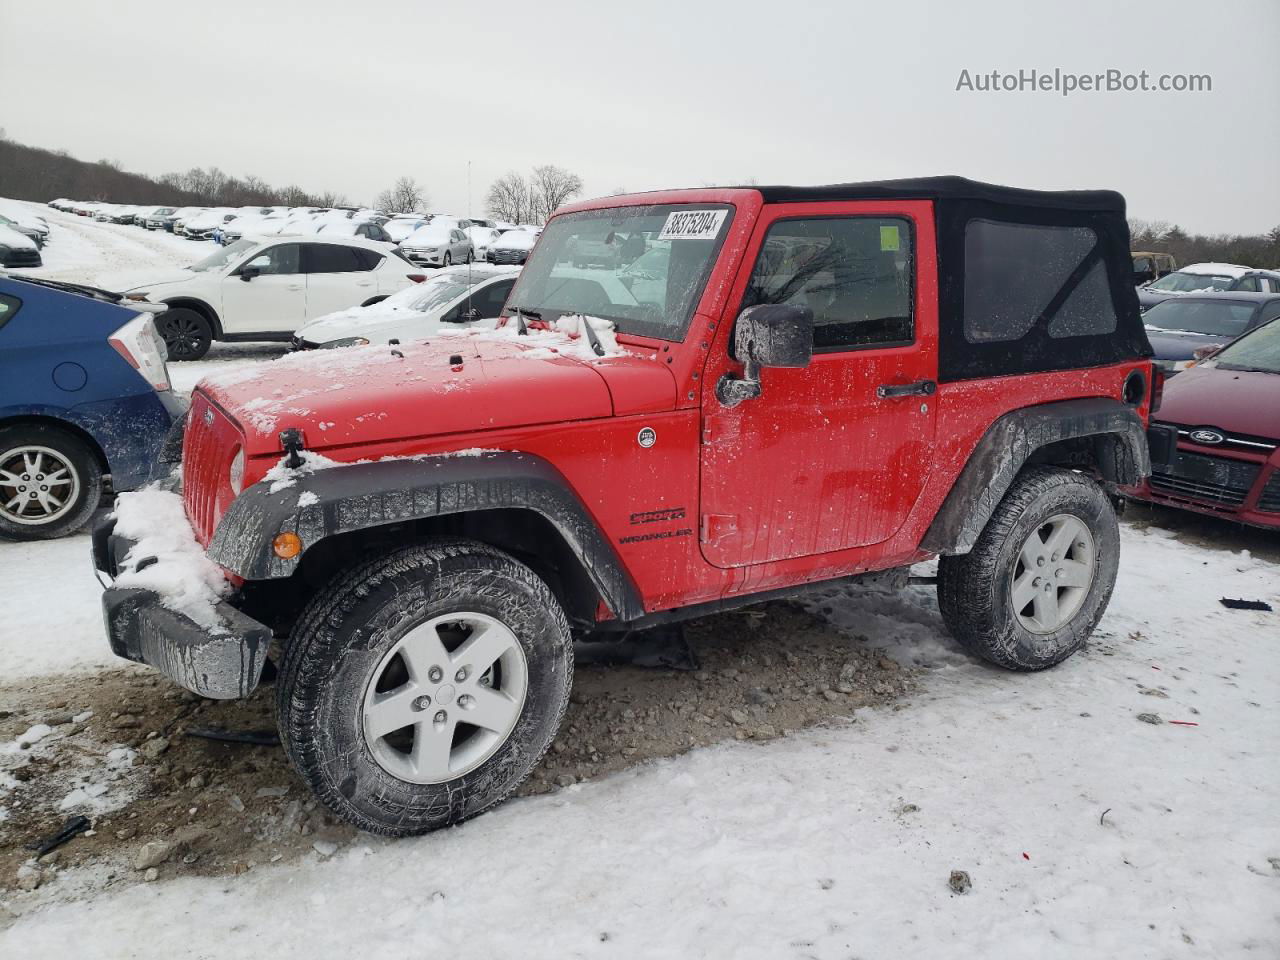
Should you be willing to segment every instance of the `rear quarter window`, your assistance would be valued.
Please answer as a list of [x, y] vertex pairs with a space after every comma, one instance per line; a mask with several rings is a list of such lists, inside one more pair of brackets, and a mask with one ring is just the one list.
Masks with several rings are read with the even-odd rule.
[[1089, 227], [1045, 225], [974, 219], [965, 228], [964, 338], [973, 344], [1022, 340], [1042, 318], [1048, 318], [1048, 334], [1053, 338], [1108, 334], [1116, 330], [1117, 320], [1096, 232]]

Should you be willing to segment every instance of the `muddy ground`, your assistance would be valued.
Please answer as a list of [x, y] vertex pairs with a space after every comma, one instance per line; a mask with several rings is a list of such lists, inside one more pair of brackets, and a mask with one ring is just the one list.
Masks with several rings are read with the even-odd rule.
[[[0, 786], [8, 785], [8, 818], [0, 823], [0, 884], [10, 914], [20, 914], [34, 887], [65, 882], [71, 895], [168, 876], [237, 874], [271, 862], [328, 854], [357, 839], [357, 832], [318, 807], [277, 746], [230, 744], [188, 736], [192, 727], [274, 733], [273, 689], [265, 684], [248, 702], [206, 701], [187, 693], [144, 667], [128, 668], [41, 682], [38, 689], [0, 688], [0, 743], [14, 742], [8, 753], [0, 752]], [[778, 601], [689, 623], [685, 633], [700, 665], [696, 671], [578, 664], [570, 710], [553, 749], [518, 794], [543, 794], [641, 763], [729, 739], [772, 739], [805, 727], [850, 716], [861, 707], [888, 704], [915, 688], [910, 672], [790, 601]], [[92, 828], [36, 862], [28, 845], [54, 833], [78, 813], [89, 813]], [[25, 749], [14, 741], [39, 723], [52, 730]]]

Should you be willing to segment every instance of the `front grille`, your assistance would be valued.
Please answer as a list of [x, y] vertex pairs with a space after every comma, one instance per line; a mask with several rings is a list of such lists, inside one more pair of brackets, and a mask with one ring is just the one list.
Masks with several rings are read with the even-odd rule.
[[1263, 489], [1258, 502], [1258, 510], [1268, 512], [1280, 512], [1280, 467], [1274, 471]]
[[521, 264], [527, 254], [527, 251], [510, 250], [489, 250], [489, 259], [493, 262], [499, 264]]
[[1224, 458], [1179, 452], [1172, 463], [1153, 466], [1150, 484], [1153, 491], [1167, 496], [1185, 498], [1209, 505], [1227, 508], [1240, 506], [1247, 497], [1260, 469], [1258, 464]]
[[[1233, 433], [1210, 426], [1178, 424], [1165, 424], [1176, 428], [1180, 440], [1190, 443], [1197, 443], [1202, 446], [1212, 446], [1217, 449], [1238, 451], [1267, 456], [1280, 445], [1275, 439], [1254, 435], [1239, 433]], [[1207, 429], [1223, 437], [1220, 443], [1208, 444], [1191, 439], [1191, 433], [1201, 429]]]
[[193, 395], [183, 444], [183, 493], [187, 517], [199, 542], [206, 547], [221, 515], [232, 496], [229, 479], [229, 467], [242, 438], [236, 425], [197, 390]]

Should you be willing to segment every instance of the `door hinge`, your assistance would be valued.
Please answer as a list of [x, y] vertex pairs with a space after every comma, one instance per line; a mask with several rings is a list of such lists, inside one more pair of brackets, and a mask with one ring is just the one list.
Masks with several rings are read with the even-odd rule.
[[703, 514], [700, 521], [700, 539], [702, 543], [713, 544], [737, 532], [737, 515]]

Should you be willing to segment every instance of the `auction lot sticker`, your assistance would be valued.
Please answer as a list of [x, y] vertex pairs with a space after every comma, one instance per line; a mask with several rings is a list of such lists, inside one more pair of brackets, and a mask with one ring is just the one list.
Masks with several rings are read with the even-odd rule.
[[712, 210], [684, 210], [670, 213], [657, 239], [661, 240], [694, 239], [715, 239], [728, 211], [722, 209]]

